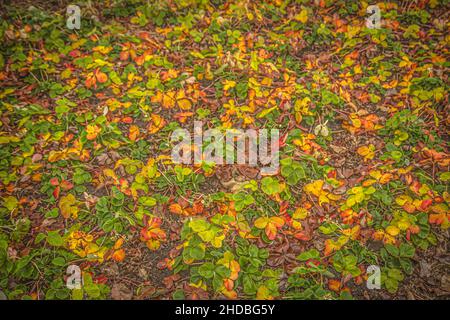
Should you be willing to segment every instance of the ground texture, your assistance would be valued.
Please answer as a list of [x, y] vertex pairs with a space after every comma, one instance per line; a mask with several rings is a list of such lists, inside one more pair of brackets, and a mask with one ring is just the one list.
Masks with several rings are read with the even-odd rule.
[[[337, 0], [222, 1], [218, 0], [122, 1], [2, 1], [0, 27], [0, 298], [15, 299], [371, 299], [441, 299], [450, 297], [448, 238], [449, 217], [448, 86], [449, 1], [423, 0], [378, 3], [382, 17], [380, 30], [366, 28], [368, 3]], [[196, 119], [206, 128], [280, 129], [280, 167], [276, 175], [261, 175], [260, 166], [199, 164], [183, 165], [171, 163], [171, 132], [180, 127], [192, 132]], [[70, 30], [66, 24], [66, 5], [78, 4], [81, 9], [81, 30]], [[68, 289], [79, 269], [84, 283], [80, 289]], [[382, 289], [368, 289], [366, 283], [373, 283], [379, 269]]]

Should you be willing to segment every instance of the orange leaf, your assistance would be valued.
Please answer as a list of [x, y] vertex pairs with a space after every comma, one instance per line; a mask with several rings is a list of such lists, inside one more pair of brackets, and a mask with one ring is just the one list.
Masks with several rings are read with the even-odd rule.
[[86, 79], [85, 84], [87, 88], [91, 88], [91, 87], [96, 85], [96, 79], [95, 77], [92, 73], [88, 75]]
[[119, 262], [123, 261], [125, 257], [125, 253], [124, 249], [120, 249], [118, 250], [117, 250], [113, 253], [112, 258], [114, 260], [117, 262]]
[[135, 125], [131, 125], [133, 126], [130, 126], [129, 139], [132, 141], [136, 141], [137, 137], [138, 137], [140, 132], [139, 131], [139, 127]]
[[182, 209], [181, 205], [180, 205], [176, 203], [172, 204], [169, 207], [170, 212], [177, 214], [181, 214], [183, 213], [183, 209]]
[[270, 219], [270, 223], [274, 224], [277, 228], [281, 228], [284, 224], [285, 222], [282, 218], [278, 217], [271, 217]]
[[341, 288], [341, 282], [339, 280], [335, 279], [330, 279], [328, 283], [329, 289], [336, 292], [339, 292]]
[[105, 83], [108, 79], [107, 75], [99, 70], [98, 68], [95, 72], [95, 76], [98, 82], [101, 83]]
[[234, 286], [234, 281], [230, 279], [224, 279], [224, 287], [229, 291], [233, 290]]
[[123, 238], [119, 238], [115, 243], [113, 247], [113, 249], [117, 250], [117, 249], [121, 248], [121, 245], [122, 247], [124, 241]]
[[87, 134], [86, 138], [89, 140], [95, 140], [97, 136], [101, 131], [101, 128], [96, 125], [87, 125], [86, 130]]

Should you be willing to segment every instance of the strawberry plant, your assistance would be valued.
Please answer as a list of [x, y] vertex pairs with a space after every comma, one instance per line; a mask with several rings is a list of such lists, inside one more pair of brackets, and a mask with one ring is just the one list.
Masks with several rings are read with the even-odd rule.
[[[34, 7], [19, 0], [3, 2], [0, 28], [0, 298], [17, 299], [393, 299], [447, 298], [445, 254], [450, 218], [448, 131], [448, 2], [428, 0], [378, 3], [339, 1], [237, 1], [195, 0], [151, 1], [137, 0], [80, 2], [80, 27], [72, 26], [64, 1], [41, 1]], [[74, 290], [68, 283], [68, 270], [78, 270], [82, 286]], [[378, 6], [381, 21], [367, 12], [368, 5]], [[378, 266], [381, 276], [381, 289], [368, 287], [369, 282], [378, 283]], [[245, 140], [236, 133], [245, 132]]]

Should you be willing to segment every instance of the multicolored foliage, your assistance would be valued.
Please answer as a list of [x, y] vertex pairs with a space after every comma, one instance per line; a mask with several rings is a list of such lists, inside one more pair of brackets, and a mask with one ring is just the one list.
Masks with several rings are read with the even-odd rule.
[[[108, 1], [78, 2], [82, 10], [81, 31], [65, 29], [65, 9], [39, 2], [35, 6], [5, 5], [0, 22], [0, 191], [0, 290], [10, 299], [86, 299], [125, 298], [334, 299], [365, 298], [378, 293], [366, 290], [367, 266], [380, 265], [383, 292], [394, 294], [415, 271], [422, 256], [433, 246], [446, 246], [450, 215], [448, 133], [448, 1], [423, 0], [379, 3], [383, 19], [382, 29], [365, 28], [367, 2], [335, 0], [212, 1], [194, 0], [152, 1]], [[257, 168], [244, 165], [182, 165], [172, 163], [170, 134], [177, 128], [192, 130], [194, 120], [204, 121], [204, 127], [280, 129], [280, 168], [277, 174], [263, 177]], [[70, 291], [65, 285], [67, 266], [76, 265], [82, 269], [83, 288]]]

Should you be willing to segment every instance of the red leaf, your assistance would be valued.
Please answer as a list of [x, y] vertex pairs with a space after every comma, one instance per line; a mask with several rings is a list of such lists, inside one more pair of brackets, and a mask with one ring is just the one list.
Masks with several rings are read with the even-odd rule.
[[58, 186], [54, 189], [53, 194], [54, 198], [57, 199], [59, 198], [60, 191], [60, 187]]

